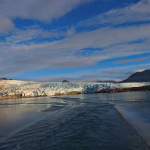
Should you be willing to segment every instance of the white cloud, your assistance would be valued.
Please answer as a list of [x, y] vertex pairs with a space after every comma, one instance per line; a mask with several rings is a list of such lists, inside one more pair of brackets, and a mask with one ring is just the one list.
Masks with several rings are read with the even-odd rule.
[[[149, 53], [150, 41], [150, 24], [144, 24], [128, 26], [113, 27], [109, 26], [90, 31], [85, 31], [78, 34], [74, 26], [70, 28], [66, 27], [66, 31], [50, 31], [44, 30], [37, 26], [27, 28], [23, 30], [16, 29], [12, 21], [14, 18], [19, 17], [25, 19], [32, 19], [42, 21], [49, 22], [56, 18], [62, 17], [77, 6], [85, 2], [89, 2], [93, 0], [31, 0], [0, 0], [0, 33], [4, 33], [13, 29], [13, 31], [10, 36], [5, 39], [0, 45], [0, 60], [2, 65], [0, 71], [1, 76], [6, 76], [15, 75], [16, 73], [20, 73], [31, 70], [58, 68], [68, 68], [88, 66], [94, 65], [103, 60], [141, 54]], [[150, 0], [142, 0], [137, 3], [123, 8], [112, 10], [78, 24], [88, 26], [98, 24], [105, 24], [112, 25], [138, 21], [150, 21]], [[117, 70], [109, 70], [111, 73], [107, 77], [117, 78], [121, 78], [120, 75], [125, 73], [118, 68], [111, 68]], [[145, 58], [140, 58], [133, 60], [116, 61], [115, 63], [120, 63], [133, 62], [148, 59], [147, 57]], [[100, 75], [96, 77], [106, 78], [107, 76]], [[138, 66], [127, 66], [127, 67], [131, 69]], [[132, 42], [137, 40], [141, 40], [141, 43]], [[91, 74], [91, 78], [89, 75], [89, 81], [95, 75]], [[140, 69], [147, 66], [139, 65]], [[81, 76], [78, 80], [84, 80]], [[63, 79], [62, 75], [59, 79]], [[75, 76], [73, 80], [77, 80]], [[57, 39], [55, 42], [53, 38]], [[86, 50], [91, 48], [91, 50]]]
[[126, 72], [129, 72], [133, 70], [137, 70], [142, 71], [147, 69], [150, 68], [149, 65], [150, 67], [150, 63], [142, 63], [144, 64], [133, 65], [129, 65], [121, 67], [123, 66], [121, 66], [117, 67], [119, 66], [115, 67], [107, 68], [102, 70], [102, 72], [114, 72], [112, 71], [117, 70], [125, 72], [124, 70], [131, 70]]
[[90, 18], [79, 23], [78, 25], [83, 26], [91, 26], [101, 24], [106, 24], [113, 25], [127, 23], [133, 22], [132, 23], [139, 21], [150, 21], [150, 1], [148, 0], [142, 0], [137, 3], [133, 4], [132, 4], [123, 8], [114, 9], [107, 12], [94, 17]]
[[145, 60], [150, 59], [150, 57], [139, 57], [141, 58], [130, 59], [120, 60], [112, 62], [115, 64], [128, 63], [141, 61]]
[[0, 0], [0, 13], [4, 15], [9, 17], [14, 18], [18, 17], [28, 19], [36, 19], [42, 21], [50, 21], [55, 18], [58, 18], [64, 15], [70, 11], [77, 6], [85, 2], [88, 2], [92, 0], [89, 0], [51, 0], [31, 0], [21, 0], [23, 1], [17, 0]]
[[150, 26], [149, 24], [147, 25], [136, 26], [122, 27], [116, 28], [108, 27], [99, 29], [92, 31], [79, 33], [70, 38], [67, 38], [63, 40], [53, 43], [50, 44], [50, 45], [55, 47], [56, 48], [60, 48], [60, 46], [63, 50], [63, 48], [72, 49], [80, 49], [88, 47], [98, 48], [101, 47], [101, 48], [110, 46], [117, 44], [125, 43], [136, 40], [141, 39], [150, 38]]
[[131, 75], [137, 72], [141, 72], [145, 70], [144, 69], [140, 69], [138, 70], [132, 70], [126, 73], [127, 75]]
[[41, 21], [50, 22], [54, 19], [56, 19], [63, 16], [79, 5], [83, 3], [93, 1], [91, 0], [0, 0], [0, 17], [1, 21], [0, 26], [0, 32], [7, 31], [11, 29], [13, 25], [13, 24], [12, 20], [16, 18], [29, 19], [37, 20]]
[[75, 28], [72, 26], [71, 28], [67, 30], [67, 36], [69, 36], [69, 37], [74, 35], [76, 32]]
[[[94, 65], [100, 61], [107, 59], [122, 57], [128, 56], [145, 53], [149, 53], [149, 40], [144, 41], [140, 43], [127, 44], [129, 42], [140, 39], [150, 39], [150, 25], [133, 26], [129, 27], [111, 28], [112, 27], [98, 29], [98, 30], [72, 34], [70, 37], [66, 37], [62, 40], [55, 41], [49, 42], [44, 42], [38, 43], [31, 40], [42, 37], [43, 38], [47, 37], [47, 38], [51, 37], [51, 33], [47, 31], [43, 31], [39, 29], [35, 29], [31, 30], [29, 29], [25, 31], [19, 31], [9, 37], [7, 37], [5, 42], [1, 42], [0, 49], [1, 54], [0, 59], [3, 58], [3, 62], [2, 70], [0, 70], [0, 73], [10, 74], [16, 72], [16, 71], [21, 72], [29, 70], [33, 70], [55, 68], [68, 68], [86, 66]], [[102, 48], [101, 50], [93, 50], [85, 55], [87, 50], [83, 48], [90, 48], [88, 47], [97, 49]], [[22, 41], [24, 43], [18, 43]], [[26, 41], [30, 41], [29, 43]]]
[[9, 31], [13, 29], [15, 29], [15, 27], [12, 21], [8, 18], [1, 15], [0, 16], [0, 33], [3, 33], [1, 34], [6, 33]]
[[[48, 76], [39, 77], [35, 78], [27, 79], [25, 80], [29, 80], [43, 82], [60, 82], [65, 79], [70, 81], [71, 82], [85, 82], [94, 81], [111, 80], [118, 81], [118, 82], [127, 78], [132, 74], [136, 72], [140, 72], [145, 70], [143, 69], [138, 69], [139, 68], [147, 68], [150, 64], [143, 64], [139, 65], [135, 65], [125, 66], [124, 68], [120, 67], [116, 67], [103, 69], [93, 70], [89, 70], [79, 71], [68, 74], [59, 74]], [[123, 71], [123, 69], [128, 69], [131, 71]], [[132, 70], [136, 68], [138, 70]]]

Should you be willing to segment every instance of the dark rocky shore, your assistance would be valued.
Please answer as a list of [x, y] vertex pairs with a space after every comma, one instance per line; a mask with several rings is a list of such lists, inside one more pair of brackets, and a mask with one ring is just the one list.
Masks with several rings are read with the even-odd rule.
[[[32, 96], [23, 96], [22, 94], [18, 94], [10, 95], [4, 94], [6, 95], [0, 95], [0, 99], [12, 99], [16, 98], [14, 99], [19, 98], [25, 98], [38, 97], [45, 97], [48, 95], [44, 95]], [[63, 93], [57, 93], [53, 96], [69, 95], [73, 95], [80, 94], [80, 92], [78, 91], [71, 91], [73, 92]]]
[[125, 92], [138, 91], [150, 91], [150, 86], [141, 86], [143, 87], [138, 87], [126, 88], [122, 88], [110, 89], [106, 89], [94, 92], [97, 93], [112, 93], [121, 92]]

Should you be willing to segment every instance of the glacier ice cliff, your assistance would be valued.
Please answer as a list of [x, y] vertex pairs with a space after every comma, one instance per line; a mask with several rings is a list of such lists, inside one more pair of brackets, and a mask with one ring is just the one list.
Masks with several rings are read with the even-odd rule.
[[150, 82], [126, 83], [107, 83], [89, 82], [48, 82], [41, 83], [37, 82], [25, 81], [11, 80], [7, 80], [5, 81], [0, 81], [0, 85], [5, 85], [5, 87], [4, 89], [0, 91], [0, 95], [11, 95], [20, 94], [23, 96], [21, 97], [34, 96], [53, 96], [59, 94], [66, 94], [70, 92], [74, 92], [74, 91], [82, 93], [93, 93], [100, 90], [106, 89], [123, 88], [138, 87], [150, 85]]

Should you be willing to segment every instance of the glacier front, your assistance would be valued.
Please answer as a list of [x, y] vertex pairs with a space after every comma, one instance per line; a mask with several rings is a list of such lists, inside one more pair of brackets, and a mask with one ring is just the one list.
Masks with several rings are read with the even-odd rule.
[[1, 79], [0, 84], [3, 88], [0, 92], [1, 97], [3, 95], [11, 95], [20, 94], [23, 96], [21, 97], [36, 96], [53, 96], [59, 94], [66, 94], [70, 92], [89, 93], [94, 93], [94, 92], [102, 90], [107, 89], [107, 90], [117, 88], [123, 88], [138, 87], [150, 85], [150, 82], [131, 83], [107, 83], [89, 82], [43, 82], [43, 83], [27, 81], [11, 80], [2, 80]]

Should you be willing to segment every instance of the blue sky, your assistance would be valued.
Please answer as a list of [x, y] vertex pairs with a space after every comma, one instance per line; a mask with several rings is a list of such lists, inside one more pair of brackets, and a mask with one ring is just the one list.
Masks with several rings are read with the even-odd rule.
[[126, 78], [134, 72], [149, 69], [150, 63], [150, 0], [31, 0], [0, 0], [0, 77], [5, 77], [15, 79], [42, 81], [61, 81], [66, 78], [70, 81], [88, 81], [111, 80], [116, 80], [118, 81]]

